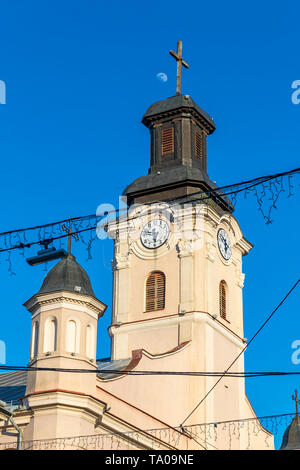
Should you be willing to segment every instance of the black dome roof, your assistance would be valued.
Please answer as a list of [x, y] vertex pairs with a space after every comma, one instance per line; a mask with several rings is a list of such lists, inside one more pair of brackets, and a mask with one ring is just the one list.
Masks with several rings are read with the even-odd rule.
[[180, 109], [185, 109], [194, 110], [207, 125], [210, 133], [214, 132], [216, 128], [215, 124], [212, 118], [202, 109], [198, 105], [189, 95], [175, 95], [164, 100], [158, 101], [152, 104], [148, 109], [144, 115], [142, 121], [146, 125], [155, 116], [166, 113], [171, 113], [179, 110]]
[[86, 272], [77, 262], [73, 255], [69, 254], [59, 262], [49, 271], [44, 280], [38, 294], [44, 294], [64, 290], [92, 296], [95, 297], [89, 277]]
[[284, 434], [282, 444], [280, 450], [300, 450], [300, 418], [299, 416], [295, 416], [293, 420], [286, 430]]

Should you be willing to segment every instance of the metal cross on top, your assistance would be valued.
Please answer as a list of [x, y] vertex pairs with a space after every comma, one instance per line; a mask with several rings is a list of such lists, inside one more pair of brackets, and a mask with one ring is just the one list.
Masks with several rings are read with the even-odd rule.
[[67, 227], [64, 223], [62, 226], [62, 230], [69, 234], [68, 239], [68, 253], [71, 254], [71, 244], [72, 236], [77, 242], [79, 239], [79, 238], [78, 234], [72, 232], [72, 228], [73, 222], [70, 220]]
[[176, 95], [180, 95], [181, 93], [181, 68], [182, 64], [185, 68], [189, 68], [189, 66], [184, 60], [182, 57], [182, 42], [180, 39], [177, 43], [177, 53], [176, 53], [172, 50], [169, 51], [170, 55], [176, 59], [177, 63], [177, 78], [176, 91]]
[[295, 391], [295, 395], [292, 396], [292, 399], [295, 401], [296, 405], [296, 416], [298, 416], [298, 404], [300, 404], [300, 399], [298, 397], [298, 393], [296, 389]]

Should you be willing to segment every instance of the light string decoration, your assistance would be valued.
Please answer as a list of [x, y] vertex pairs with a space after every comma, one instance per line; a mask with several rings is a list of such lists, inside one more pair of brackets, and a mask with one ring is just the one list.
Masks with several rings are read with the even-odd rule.
[[[98, 237], [99, 230], [104, 228], [108, 218], [114, 217], [116, 222], [126, 215], [129, 208], [122, 208], [104, 212], [99, 214], [93, 214], [67, 219], [33, 227], [18, 229], [0, 233], [0, 263], [3, 259], [7, 264], [9, 274], [16, 275], [12, 263], [12, 252], [17, 250], [24, 258], [30, 248], [37, 246], [46, 246], [55, 243], [59, 249], [63, 248], [68, 236], [63, 230], [64, 224], [72, 224], [72, 233], [77, 236], [86, 249], [88, 261], [92, 259], [92, 248]], [[198, 191], [187, 196], [175, 198], [165, 203], [171, 207], [180, 204], [190, 203], [195, 204], [199, 202], [204, 203], [209, 199], [226, 201], [233, 210], [237, 203], [239, 197], [243, 192], [245, 200], [253, 196], [258, 210], [266, 224], [271, 224], [274, 220], [273, 215], [280, 197], [284, 192], [287, 198], [294, 196], [299, 184], [296, 180], [300, 172], [300, 167], [286, 172], [264, 176], [241, 182], [204, 191]], [[155, 201], [142, 206], [154, 206]], [[227, 199], [230, 195], [231, 200]]]
[[[233, 450], [237, 449], [250, 450], [261, 446], [272, 449], [273, 445], [273, 436], [279, 435], [290, 423], [294, 417], [294, 413], [283, 414], [254, 418], [189, 425], [182, 427], [170, 427], [137, 431], [79, 436], [41, 440], [23, 441], [21, 450], [139, 450], [212, 450]], [[14, 436], [9, 441], [0, 444], [0, 450], [17, 448], [17, 441]]]
[[[64, 248], [69, 237], [69, 234], [64, 232], [64, 228], [65, 224], [72, 223], [72, 231], [85, 247], [87, 255], [87, 261], [92, 259], [92, 244], [96, 241], [97, 237], [96, 229], [98, 224], [106, 214], [98, 216], [93, 214], [91, 215], [55, 222], [41, 226], [33, 227], [2, 233], [0, 235], [0, 255], [2, 254], [2, 260], [6, 261], [8, 267], [8, 271], [11, 275], [15, 275], [12, 265], [12, 253], [16, 250], [25, 258], [28, 253], [30, 248], [37, 246], [47, 246], [55, 242], [57, 248], [60, 249]], [[45, 269], [48, 267], [45, 263]]]

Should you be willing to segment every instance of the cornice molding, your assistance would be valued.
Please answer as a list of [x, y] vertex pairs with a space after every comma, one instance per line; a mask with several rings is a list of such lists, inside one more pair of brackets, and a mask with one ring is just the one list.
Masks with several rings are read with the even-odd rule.
[[27, 395], [23, 398], [28, 402], [28, 405], [35, 415], [44, 414], [53, 409], [68, 410], [72, 410], [75, 412], [82, 414], [86, 414], [96, 423], [97, 419], [105, 412], [106, 404], [95, 397], [84, 393], [59, 389], [54, 389], [50, 390], [44, 390], [32, 393]]
[[246, 341], [221, 321], [208, 312], [195, 311], [185, 312], [185, 315], [176, 314], [149, 319], [133, 321], [134, 322], [127, 322], [117, 326], [113, 324], [108, 327], [109, 334], [112, 336], [133, 331], [167, 327], [187, 322], [204, 323], [208, 324], [217, 331], [220, 332], [229, 339], [233, 343], [242, 349]]
[[52, 294], [37, 294], [24, 303], [24, 305], [30, 313], [34, 314], [44, 306], [57, 304], [68, 303], [82, 306], [86, 307], [91, 310], [97, 314], [98, 318], [103, 315], [107, 307], [105, 304], [100, 301], [89, 296], [76, 295], [66, 291], [59, 291]]
[[151, 127], [155, 121], [155, 125], [160, 124], [158, 121], [161, 120], [161, 122], [168, 120], [173, 117], [194, 119], [204, 129], [209, 133], [211, 133], [215, 130], [213, 126], [208, 124], [208, 121], [201, 117], [199, 113], [190, 107], [182, 107], [178, 108], [175, 108], [171, 110], [162, 112], [153, 116], [148, 116], [150, 117], [145, 118], [145, 123], [144, 123], [147, 127]]

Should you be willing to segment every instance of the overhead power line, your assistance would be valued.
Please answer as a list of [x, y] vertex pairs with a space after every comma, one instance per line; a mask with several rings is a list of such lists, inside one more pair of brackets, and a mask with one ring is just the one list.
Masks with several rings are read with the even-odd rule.
[[[37, 240], [39, 241], [36, 241], [25, 243], [20, 242], [19, 244], [14, 246], [2, 249], [0, 249], [0, 253], [14, 250], [19, 249], [29, 248], [32, 246], [41, 244], [41, 240]], [[53, 241], [63, 239], [69, 237], [69, 233], [57, 236], [48, 238], [42, 241], [48, 241], [46, 242], [52, 243]], [[92, 226], [85, 229], [74, 231], [72, 233], [73, 235], [78, 234], [96, 229], [97, 225], [93, 226]], [[67, 219], [70, 220], [74, 220], [72, 219]]]
[[[204, 377], [224, 377], [224, 372], [181, 371], [146, 371], [114, 369], [83, 369], [40, 367], [28, 366], [0, 365], [0, 370], [7, 371], [37, 371], [73, 373], [86, 373], [88, 374], [93, 373], [99, 374], [99, 373], [111, 375], [128, 375], [141, 376], [152, 375], [179, 376]], [[292, 372], [274, 371], [268, 372], [262, 371], [260, 372], [229, 372], [225, 373], [225, 377], [236, 378], [268, 377], [281, 376], [300, 375], [300, 372]]]
[[[127, 210], [126, 207], [109, 211], [105, 211], [100, 214], [93, 214], [56, 221], [30, 227], [11, 230], [0, 233], [0, 240], [5, 238], [5, 247], [0, 249], [0, 253], [14, 250], [27, 248], [39, 244], [46, 239], [49, 243], [68, 237], [68, 234], [64, 234], [47, 237], [32, 241], [25, 241], [25, 233], [36, 230], [42, 231], [42, 229], [53, 228], [69, 221], [79, 222], [78, 223], [87, 221], [90, 222], [94, 219], [95, 223], [86, 228], [77, 230], [73, 230], [72, 234], [79, 234], [97, 229], [100, 220], [104, 217], [113, 214], [121, 213]], [[170, 204], [187, 201], [191, 202], [199, 200], [203, 201], [213, 197], [220, 197], [228, 195], [236, 195], [242, 191], [246, 191], [257, 186], [273, 180], [277, 180], [286, 176], [290, 177], [300, 172], [300, 168], [296, 168], [285, 172], [262, 176], [244, 181], [210, 189], [198, 191], [188, 195], [178, 197], [166, 202]], [[7, 238], [20, 236], [22, 233], [24, 240], [14, 245], [7, 246]], [[163, 201], [152, 201], [154, 202], [142, 204], [145, 206], [150, 206], [156, 203], [160, 203]], [[284, 191], [281, 188], [278, 193]], [[270, 188], [271, 192], [275, 189]], [[198, 196], [196, 199], [194, 196]]]
[[[5, 236], [13, 234], [19, 232], [24, 232], [34, 230], [38, 230], [42, 228], [46, 228], [56, 224], [61, 225], [59, 224], [67, 223], [70, 219], [69, 217], [68, 219], [64, 219], [59, 221], [51, 222], [45, 224], [28, 227], [17, 229], [0, 233], [0, 236]], [[89, 214], [89, 215], [73, 217], [71, 220], [75, 221], [78, 220], [85, 220], [90, 218], [91, 217], [95, 217], [95, 214]]]
[[295, 289], [299, 283], [300, 279], [298, 279], [294, 285], [276, 307], [252, 337], [242, 350], [232, 362], [229, 366], [216, 382], [209, 390], [205, 395], [195, 407], [186, 417], [183, 421], [180, 426], [183, 426], [184, 424], [206, 399], [209, 395], [216, 387], [220, 382], [227, 374], [231, 368], [243, 354], [245, 351], [253, 341], [267, 324], [271, 319], [276, 312], [286, 300], [289, 296]]
[[[251, 188], [269, 181], [280, 178], [286, 176], [291, 176], [300, 172], [300, 168], [295, 168], [295, 169], [284, 172], [272, 174], [254, 178], [240, 182], [218, 187], [208, 190], [203, 191], [197, 191], [186, 196], [179, 196], [172, 199], [172, 201], [185, 200], [197, 195], [209, 195], [208, 198], [211, 197], [211, 194], [216, 194], [220, 196], [227, 195], [236, 194], [240, 192]], [[201, 200], [205, 200], [207, 198], [201, 198]], [[159, 202], [158, 200], [154, 202]], [[220, 194], [217, 193], [220, 192]]]

